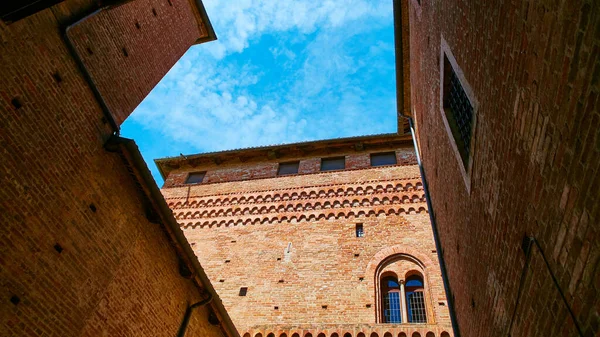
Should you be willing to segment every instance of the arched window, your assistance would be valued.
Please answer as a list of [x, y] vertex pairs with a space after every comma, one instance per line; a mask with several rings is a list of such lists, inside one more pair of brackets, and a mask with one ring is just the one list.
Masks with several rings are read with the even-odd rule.
[[393, 276], [386, 276], [381, 279], [381, 289], [383, 308], [383, 323], [401, 323], [402, 312], [401, 311], [401, 300], [400, 287], [397, 278]]
[[425, 305], [424, 288], [423, 278], [418, 275], [412, 275], [406, 279], [405, 290], [406, 288], [406, 298], [408, 318], [408, 322], [413, 323], [425, 323], [427, 322]]

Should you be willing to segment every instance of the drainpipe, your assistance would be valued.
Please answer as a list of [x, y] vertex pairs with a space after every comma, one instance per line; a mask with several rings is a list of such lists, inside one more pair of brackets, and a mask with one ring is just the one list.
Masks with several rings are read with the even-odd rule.
[[71, 28], [76, 26], [106, 9], [103, 7], [85, 16], [74, 23], [66, 27], [64, 34], [64, 39], [67, 45], [69, 51], [72, 57], [75, 61], [80, 69], [88, 85], [92, 91], [103, 112], [104, 117], [111, 127], [114, 134], [119, 135], [120, 133], [120, 128], [113, 116], [113, 115], [108, 107], [104, 98], [97, 87], [91, 75], [83, 62], [72, 41], [69, 36], [69, 32]]
[[431, 202], [426, 175], [422, 164], [414, 130], [413, 118], [403, 115], [401, 116], [408, 119], [416, 155], [418, 165], [422, 180], [426, 201], [429, 211], [429, 216], [435, 243], [438, 259], [440, 263], [440, 267], [444, 288], [447, 296], [450, 318], [453, 331], [455, 337], [460, 337], [460, 332], [457, 321], [453, 297], [451, 293], [444, 257], [433, 208]]
[[192, 312], [195, 308], [206, 305], [212, 301], [213, 297], [212, 293], [209, 293], [208, 298], [205, 299], [192, 305], [187, 308], [182, 322], [179, 330], [177, 334], [177, 337], [184, 337], [187, 329]]
[[[221, 319], [221, 322], [209, 322], [212, 324], [218, 324], [223, 327], [227, 336], [232, 337], [239, 337], [239, 334], [208, 277], [204, 271], [181, 229], [173, 215], [149, 170], [137, 146], [133, 140], [117, 136], [112, 136], [106, 143], [105, 148], [109, 151], [115, 152], [120, 150], [126, 152], [128, 155], [130, 162], [125, 164], [131, 164], [140, 176], [137, 178], [140, 185], [144, 187], [148, 198], [153, 201], [157, 212], [162, 217], [163, 221], [161, 224], [172, 239], [182, 259], [188, 263], [190, 269], [195, 276], [194, 281], [199, 287], [209, 294], [210, 301], [206, 303], [198, 302], [186, 310], [187, 321], [189, 319], [189, 315], [194, 308], [211, 302], [211, 306], [218, 314]], [[181, 327], [178, 333], [182, 333]]]

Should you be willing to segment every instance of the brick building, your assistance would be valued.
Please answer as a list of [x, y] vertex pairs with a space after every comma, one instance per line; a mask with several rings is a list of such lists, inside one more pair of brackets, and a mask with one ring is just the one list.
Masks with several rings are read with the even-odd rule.
[[413, 117], [437, 231], [450, 289], [449, 298], [453, 299], [457, 326], [463, 336], [597, 336], [600, 329], [600, 239], [599, 235], [600, 173], [600, 118], [598, 106], [600, 87], [600, 1], [408, 1], [404, 12], [404, 36], [409, 39], [403, 91], [404, 104], [400, 114]]
[[0, 277], [2, 288], [0, 311], [0, 336], [173, 336], [186, 330], [188, 336], [237, 336], [237, 332], [174, 219], [133, 142], [118, 137], [119, 125], [133, 109], [192, 44], [215, 38], [201, 3], [185, 0], [138, 0], [123, 4], [86, 0], [63, 1], [3, 1], [0, 8]]
[[410, 136], [381, 135], [238, 150], [155, 160], [166, 181], [162, 192], [240, 333], [245, 336], [349, 336], [450, 336], [451, 325], [422, 185]]

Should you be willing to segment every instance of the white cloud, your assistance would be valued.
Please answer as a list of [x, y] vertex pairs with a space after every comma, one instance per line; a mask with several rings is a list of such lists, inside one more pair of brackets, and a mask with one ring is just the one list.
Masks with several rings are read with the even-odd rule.
[[284, 0], [235, 0], [213, 0], [204, 2], [211, 21], [219, 38], [207, 48], [209, 53], [215, 58], [220, 59], [231, 53], [241, 52], [249, 46], [249, 40], [257, 38], [267, 32], [279, 32], [295, 30], [302, 34], [308, 34], [313, 32], [318, 28], [324, 29], [340, 27], [348, 22], [364, 17], [370, 17], [376, 19], [388, 16], [391, 8], [391, 0], [377, 1], [362, 0], [314, 1]]
[[[358, 75], [371, 74], [393, 79], [393, 66], [377, 61], [382, 54], [393, 53], [393, 45], [381, 42], [366, 46], [357, 36], [379, 25], [390, 25], [392, 5], [391, 0], [375, 1], [364, 0], [320, 1], [267, 0], [263, 1], [239, 0], [232, 1], [206, 0], [205, 4], [219, 40], [191, 48], [136, 110], [130, 119], [145, 129], [162, 135], [167, 143], [186, 144], [188, 150], [177, 148], [163, 155], [223, 150], [244, 147], [371, 133], [395, 131], [395, 98], [393, 88], [380, 88], [376, 91], [362, 83]], [[278, 43], [267, 51], [281, 64], [285, 64], [287, 78], [280, 83], [269, 83], [269, 92], [259, 91], [253, 88], [268, 81], [270, 69], [259, 68], [249, 59], [242, 63], [238, 59], [234, 62], [231, 57], [243, 52], [254, 41], [259, 41], [266, 33], [279, 38]], [[290, 44], [305, 44], [304, 50], [291, 49]], [[291, 62], [298, 67], [288, 69]], [[287, 42], [282, 36], [294, 38]]]

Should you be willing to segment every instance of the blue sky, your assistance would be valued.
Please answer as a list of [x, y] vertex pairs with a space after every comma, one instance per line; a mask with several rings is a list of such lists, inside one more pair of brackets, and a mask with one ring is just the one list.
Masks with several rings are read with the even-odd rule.
[[163, 183], [153, 160], [164, 157], [248, 147], [351, 136], [396, 132], [395, 77], [392, 0], [339, 0], [331, 1], [267, 0], [204, 0], [205, 6], [219, 40], [191, 47], [122, 125], [122, 135], [136, 141], [159, 186]]

